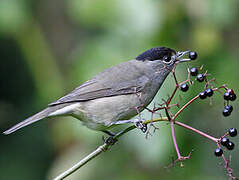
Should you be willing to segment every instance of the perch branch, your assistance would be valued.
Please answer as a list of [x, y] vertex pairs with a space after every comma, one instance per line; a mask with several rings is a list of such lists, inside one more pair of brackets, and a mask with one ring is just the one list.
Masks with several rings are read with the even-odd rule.
[[[83, 166], [91, 160], [98, 156], [99, 155], [103, 152], [107, 151], [111, 145], [106, 143], [104, 143], [104, 144], [100, 146], [95, 150], [87, 156], [70, 168], [59, 175], [55, 178], [52, 180], [62, 180], [70, 175]], [[218, 139], [208, 135], [207, 134], [200, 131], [187, 125], [177, 121], [174, 121], [175, 124], [190, 130], [195, 132], [215, 142], [216, 141], [218, 141]], [[136, 126], [134, 125], [132, 125], [117, 134], [113, 137], [116, 141], [117, 140], [123, 135], [132, 130], [136, 128]], [[168, 119], [167, 117], [164, 117], [160, 118], [156, 118], [152, 120], [147, 120], [142, 123], [142, 124], [146, 124], [158, 122], [163, 121], [168, 121]]]

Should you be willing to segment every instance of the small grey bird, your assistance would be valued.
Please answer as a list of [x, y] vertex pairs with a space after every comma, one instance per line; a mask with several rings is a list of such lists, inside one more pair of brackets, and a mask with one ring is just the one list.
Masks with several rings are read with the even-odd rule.
[[156, 47], [148, 50], [136, 57], [135, 59], [125, 62], [104, 70], [90, 80], [87, 81], [75, 89], [70, 93], [56, 101], [48, 105], [48, 107], [36, 114], [17, 124], [4, 132], [4, 134], [9, 134], [14, 132], [21, 128], [47, 117], [62, 116], [72, 116], [82, 121], [84, 125], [91, 129], [107, 132], [108, 128], [118, 124], [128, 123], [130, 118], [136, 115], [140, 112], [151, 102], [163, 83], [165, 79], [172, 70], [176, 62], [183, 62], [193, 60], [193, 58], [187, 59], [179, 59], [190, 51], [178, 52], [170, 48], [162, 47]]

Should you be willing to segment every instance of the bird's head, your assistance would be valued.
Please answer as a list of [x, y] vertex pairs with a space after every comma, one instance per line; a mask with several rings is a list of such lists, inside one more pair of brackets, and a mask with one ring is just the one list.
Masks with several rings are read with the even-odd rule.
[[[164, 73], [168, 73], [172, 70], [175, 63], [187, 62], [193, 60], [195, 60], [197, 57], [197, 53], [192, 51], [176, 51], [173, 49], [165, 47], [156, 47], [148, 50], [136, 57], [136, 60], [144, 62], [153, 66], [154, 66], [156, 70], [162, 71], [163, 69]], [[189, 58], [184, 58], [182, 57], [189, 53]]]

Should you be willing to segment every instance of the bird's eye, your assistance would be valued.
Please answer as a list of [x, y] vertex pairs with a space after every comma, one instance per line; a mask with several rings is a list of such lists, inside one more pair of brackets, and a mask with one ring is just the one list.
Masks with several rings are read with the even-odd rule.
[[171, 56], [164, 56], [163, 59], [164, 62], [169, 63], [171, 60]]

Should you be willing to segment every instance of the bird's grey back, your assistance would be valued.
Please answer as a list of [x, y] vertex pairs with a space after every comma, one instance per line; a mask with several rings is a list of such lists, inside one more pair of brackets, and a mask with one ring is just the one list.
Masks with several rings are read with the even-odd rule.
[[144, 63], [136, 60], [132, 60], [117, 65], [113, 67], [104, 70], [90, 80], [86, 81], [85, 83], [75, 89], [70, 93], [49, 105], [52, 106], [59, 104], [65, 103], [74, 102], [86, 101], [98, 98], [106, 97], [125, 94], [129, 94], [133, 93], [138, 92], [143, 88], [149, 79], [146, 72], [150, 71], [146, 65], [140, 66], [140, 64]]

